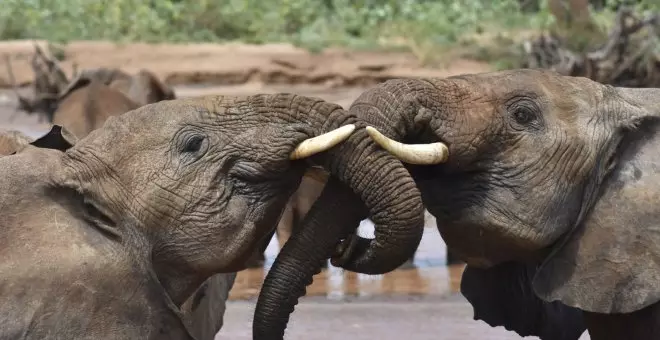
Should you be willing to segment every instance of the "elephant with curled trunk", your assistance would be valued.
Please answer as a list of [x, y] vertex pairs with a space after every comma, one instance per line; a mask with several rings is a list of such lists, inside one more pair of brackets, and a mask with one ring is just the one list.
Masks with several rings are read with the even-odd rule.
[[[544, 340], [576, 340], [587, 328], [592, 340], [630, 340], [660, 338], [660, 137], [660, 89], [617, 88], [582, 78], [561, 76], [553, 72], [527, 69], [435, 79], [389, 81], [366, 92], [353, 104], [350, 111], [375, 128], [368, 130], [377, 142], [407, 163], [408, 167], [422, 194], [426, 207], [436, 218], [439, 229], [448, 246], [468, 263], [462, 282], [462, 291], [474, 308], [475, 317], [495, 326], [501, 325], [522, 335], [535, 335]], [[449, 157], [442, 165], [433, 160], [416, 162], [407, 143], [440, 143], [448, 145]]]
[[[234, 98], [217, 96], [158, 102], [108, 119], [104, 125], [79, 140], [58, 125], [17, 154], [0, 158], [0, 223], [3, 231], [0, 235], [0, 338], [49, 339], [195, 339], [181, 319], [181, 305], [210, 275], [242, 270], [246, 259], [272, 232], [289, 196], [297, 187], [304, 171], [311, 165], [325, 167], [341, 190], [359, 196], [359, 203], [346, 211], [365, 210], [385, 224], [377, 225], [377, 236], [387, 229], [409, 234], [399, 249], [372, 244], [352, 246], [357, 270], [384, 256], [395, 266], [405, 261], [421, 238], [423, 218], [421, 196], [401, 163], [384, 150], [374, 149], [366, 153], [358, 146], [370, 140], [355, 118], [337, 105], [288, 93]], [[335, 238], [321, 256], [326, 258], [337, 251]]]

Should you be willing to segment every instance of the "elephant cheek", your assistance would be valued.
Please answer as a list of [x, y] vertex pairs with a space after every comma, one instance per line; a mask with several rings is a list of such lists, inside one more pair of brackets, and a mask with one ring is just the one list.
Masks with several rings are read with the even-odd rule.
[[220, 211], [225, 213], [219, 215], [214, 225], [212, 233], [209, 238], [213, 242], [210, 246], [215, 248], [221, 247], [218, 252], [223, 258], [218, 260], [225, 266], [235, 263], [246, 254], [251, 246], [251, 241], [256, 239], [256, 225], [249, 215], [249, 203], [247, 199], [239, 196], [233, 196], [225, 207], [219, 207]]
[[448, 248], [469, 265], [481, 268], [486, 268], [494, 266], [498, 264], [510, 261], [519, 261], [526, 262], [533, 257], [538, 250], [519, 243], [517, 239], [509, 238], [502, 233], [500, 228], [485, 228], [480, 225], [468, 223], [455, 224], [438, 222], [438, 229]]

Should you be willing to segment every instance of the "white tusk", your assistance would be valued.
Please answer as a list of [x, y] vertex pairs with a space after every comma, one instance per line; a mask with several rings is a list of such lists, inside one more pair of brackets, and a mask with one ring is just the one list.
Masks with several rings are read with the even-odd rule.
[[399, 159], [403, 162], [411, 164], [424, 165], [429, 165], [443, 163], [448, 159], [448, 147], [443, 143], [439, 142], [427, 144], [404, 144], [391, 139], [387, 137], [371, 126], [366, 127], [367, 132], [373, 140], [383, 148]]
[[348, 138], [355, 129], [355, 125], [349, 124], [321, 135], [307, 139], [300, 143], [290, 155], [290, 160], [296, 160], [306, 158], [329, 149]]

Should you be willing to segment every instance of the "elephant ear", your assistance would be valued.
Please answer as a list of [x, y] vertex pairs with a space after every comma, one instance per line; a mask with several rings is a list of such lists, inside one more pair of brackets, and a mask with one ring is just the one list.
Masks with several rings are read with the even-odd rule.
[[53, 125], [48, 133], [30, 143], [30, 145], [41, 148], [56, 149], [56, 150], [65, 151], [76, 144], [77, 138], [71, 133], [63, 127], [58, 125]]
[[533, 281], [535, 291], [539, 297], [547, 301], [558, 300], [570, 306], [591, 312], [607, 314], [616, 313], [628, 313], [639, 310], [660, 300], [660, 156], [660, 124], [655, 120], [647, 120], [623, 139], [616, 154], [617, 164], [603, 183], [597, 201], [578, 226], [541, 266]]
[[80, 88], [87, 86], [92, 82], [93, 78], [92, 71], [86, 70], [82, 72], [68, 84], [69, 85], [59, 93], [58, 100], [61, 101], [74, 91]]
[[473, 307], [475, 320], [483, 320], [492, 327], [503, 326], [508, 330], [514, 331], [521, 336], [537, 336], [543, 340], [578, 340], [586, 328], [583, 319], [582, 311], [569, 307], [558, 302], [547, 302], [540, 299], [533, 293], [532, 278], [536, 270], [535, 266], [525, 264], [509, 262], [485, 269], [467, 266], [463, 274], [461, 284], [461, 292]]
[[164, 100], [170, 100], [175, 99], [175, 95], [172, 89], [159, 79], [156, 75], [149, 71], [142, 68], [134, 77], [134, 79], [128, 92], [132, 95], [135, 94], [142, 93], [146, 94], [146, 98], [131, 98], [134, 99], [142, 99], [146, 101], [140, 105], [144, 105]]

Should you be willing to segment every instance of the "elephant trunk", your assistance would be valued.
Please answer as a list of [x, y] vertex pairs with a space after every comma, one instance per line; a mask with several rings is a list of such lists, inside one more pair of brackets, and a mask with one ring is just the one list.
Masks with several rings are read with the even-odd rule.
[[331, 177], [322, 194], [308, 213], [302, 226], [285, 244], [265, 280], [256, 307], [253, 326], [253, 339], [282, 339], [290, 314], [294, 309], [299, 297], [305, 294], [305, 287], [311, 283], [313, 275], [320, 271], [321, 262], [334, 254], [337, 243], [356, 229], [360, 221], [369, 215], [375, 225], [375, 238], [371, 240], [355, 237], [350, 244], [349, 258], [333, 258], [333, 263], [346, 269], [362, 273], [377, 274], [388, 272], [397, 268], [413, 255], [421, 240], [424, 223], [424, 210], [419, 190], [401, 162], [373, 142], [361, 123], [356, 123], [358, 130], [342, 144], [328, 151], [322, 164], [330, 171]]
[[[333, 252], [339, 239], [350, 233], [359, 222], [364, 213], [364, 206], [360, 204], [351, 204], [345, 205], [344, 202], [353, 200], [355, 196], [352, 191], [334, 177], [330, 177], [326, 185], [327, 189], [336, 188], [323, 191], [317, 202], [330, 202], [323, 208], [318, 204], [314, 204], [306, 216], [302, 226], [296, 230], [282, 248], [278, 256], [264, 281], [257, 303], [253, 320], [253, 339], [265, 340], [282, 339], [290, 316], [294, 309], [299, 297], [305, 295], [307, 286], [312, 283], [313, 276], [321, 271], [322, 262], [327, 260]], [[327, 228], [321, 227], [331, 221]], [[342, 210], [340, 214], [336, 214], [338, 210]]]

